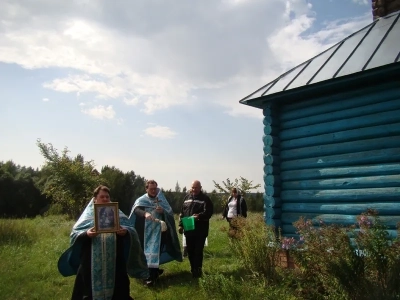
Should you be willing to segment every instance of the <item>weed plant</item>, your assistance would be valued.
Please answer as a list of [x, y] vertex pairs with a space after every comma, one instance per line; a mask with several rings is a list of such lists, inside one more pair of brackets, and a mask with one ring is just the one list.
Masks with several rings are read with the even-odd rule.
[[387, 232], [387, 227], [382, 224], [376, 211], [369, 210], [357, 217], [357, 224], [350, 227], [341, 227], [334, 225], [327, 225], [318, 220], [314, 222], [302, 218], [294, 224], [299, 234], [300, 238], [295, 251], [292, 250], [296, 263], [299, 267], [295, 272], [296, 291], [297, 295], [307, 299], [400, 299], [398, 280], [400, 273], [400, 245], [398, 240], [390, 238]]

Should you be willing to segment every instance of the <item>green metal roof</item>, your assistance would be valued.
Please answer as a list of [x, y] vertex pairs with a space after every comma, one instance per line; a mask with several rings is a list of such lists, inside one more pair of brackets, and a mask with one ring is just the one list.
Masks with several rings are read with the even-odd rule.
[[240, 103], [253, 106], [251, 101], [262, 97], [267, 96], [337, 78], [369, 70], [391, 64], [399, 63], [400, 53], [400, 12], [396, 12], [385, 17], [380, 18], [362, 29], [354, 33], [342, 41], [316, 56], [283, 74], [273, 81], [267, 84], [241, 100]]

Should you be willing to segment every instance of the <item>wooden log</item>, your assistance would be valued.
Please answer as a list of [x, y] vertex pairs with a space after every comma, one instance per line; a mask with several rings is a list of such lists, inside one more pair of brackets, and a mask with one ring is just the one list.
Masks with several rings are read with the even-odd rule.
[[265, 155], [270, 154], [274, 156], [278, 156], [280, 152], [279, 148], [269, 146], [265, 146], [264, 144], [263, 150]]
[[278, 113], [279, 107], [274, 104], [268, 103], [270, 104], [265, 104], [263, 108], [263, 116], [276, 116], [280, 114]]
[[[282, 188], [285, 190], [298, 190], [321, 189], [350, 189], [369, 188], [392, 187], [400, 187], [400, 175], [383, 175], [381, 176], [350, 177], [330, 179], [311, 180], [291, 181], [284, 181], [282, 184]], [[268, 180], [268, 182], [274, 182], [268, 177], [263, 180]]]
[[283, 129], [287, 129], [305, 126], [309, 125], [325, 123], [325, 122], [332, 121], [340, 120], [373, 114], [380, 112], [384, 112], [393, 110], [400, 109], [400, 100], [398, 97], [393, 100], [382, 102], [374, 103], [367, 105], [344, 110], [334, 111], [328, 113], [316, 114], [302, 118], [290, 119], [280, 122], [280, 127]]
[[370, 202], [377, 201], [391, 201], [400, 199], [400, 187], [388, 187], [386, 188], [353, 189], [335, 190], [285, 190], [281, 191], [280, 196], [283, 202], [283, 203], [290, 202], [304, 202], [302, 203], [322, 202], [327, 201], [328, 203], [333, 202], [349, 202], [360, 203], [368, 201]]
[[365, 116], [351, 118], [321, 123], [317, 125], [318, 124], [303, 126], [301, 127], [281, 130], [279, 137], [281, 141], [287, 140], [310, 136], [314, 136], [329, 133], [360, 128], [393, 123], [400, 122], [400, 110], [392, 110], [394, 111], [383, 112], [372, 114]]
[[272, 186], [268, 185], [264, 185], [264, 193], [268, 196], [275, 196], [275, 197], [280, 195], [281, 190], [280, 187]]
[[272, 219], [279, 219], [281, 215], [281, 209], [279, 208], [274, 208], [268, 207], [265, 211], [266, 217]]
[[280, 207], [282, 204], [281, 199], [278, 197], [276, 197], [270, 196], [264, 193], [263, 196], [264, 203], [264, 207]]
[[287, 234], [297, 234], [297, 229], [293, 226], [295, 225], [289, 224], [282, 224], [281, 230], [282, 228], [282, 233], [286, 235]]
[[276, 136], [268, 135], [264, 135], [262, 139], [264, 144], [265, 145], [277, 147], [279, 147], [280, 143], [280, 139]]
[[359, 140], [355, 141], [339, 143], [323, 145], [300, 148], [280, 151], [280, 158], [283, 160], [289, 160], [306, 158], [320, 156], [334, 155], [339, 154], [359, 152], [363, 151], [374, 150], [378, 148], [382, 149], [389, 148], [393, 148], [400, 147], [400, 136], [392, 136], [390, 137], [381, 137], [370, 139]]
[[400, 148], [393, 148], [389, 149], [374, 150], [352, 153], [343, 154], [310, 158], [286, 161], [282, 161], [280, 165], [281, 171], [291, 170], [308, 169], [315, 168], [340, 167], [344, 167], [346, 166], [350, 168], [353, 166], [369, 164], [371, 165], [376, 164], [391, 163], [400, 161]]
[[272, 113], [271, 115], [265, 116], [264, 115], [263, 122], [264, 126], [269, 125], [273, 127], [277, 127], [278, 128], [280, 127], [280, 123], [279, 116], [277, 113]]
[[[336, 224], [349, 225], [353, 225], [357, 223], [357, 215], [350, 215], [328, 214], [301, 213], [288, 213], [282, 212], [281, 220], [283, 224], [291, 224], [297, 221], [302, 217], [312, 220], [314, 224], [319, 224], [319, 220], [322, 220], [324, 224]], [[395, 229], [398, 222], [400, 222], [400, 216], [381, 216], [380, 221], [385, 225], [389, 227], [388, 229]]]
[[377, 210], [380, 216], [387, 215], [400, 215], [400, 202], [393, 201], [391, 202], [355, 203], [321, 203], [323, 202], [315, 203], [286, 203], [286, 202], [282, 204], [282, 211], [287, 212], [293, 212], [300, 213], [304, 212], [311, 213], [334, 214], [343, 214], [358, 215], [368, 210], [369, 209], [373, 209]]
[[[377, 87], [377, 86], [360, 89], [346, 93], [339, 93], [335, 95], [330, 95], [322, 98], [320, 97], [311, 99], [307, 101], [295, 102], [285, 105], [281, 107], [281, 121], [291, 120], [319, 114], [329, 113], [335, 111], [351, 109], [374, 103], [388, 101], [393, 99], [397, 99], [400, 92], [399, 88], [394, 89], [390, 83], [388, 83]], [[351, 99], [351, 101], [346, 101], [347, 99]]]
[[263, 123], [264, 125], [271, 124], [271, 122], [269, 122], [269, 121], [271, 117], [273, 118], [277, 118], [275, 119], [279, 120], [279, 114], [277, 110], [269, 110], [267, 116], [264, 112], [263, 117]]
[[264, 107], [263, 110], [263, 116], [271, 116], [272, 112], [272, 110], [270, 106], [268, 105]]
[[[293, 225], [287, 224], [283, 224], [281, 228], [282, 228], [282, 235], [286, 236], [291, 235], [297, 235], [297, 237], [294, 237], [297, 239], [297, 241], [300, 236], [298, 235], [297, 230]], [[385, 231], [387, 231], [389, 235], [388, 237], [391, 238], [396, 238], [397, 236], [397, 230], [391, 229], [389, 229]], [[359, 229], [355, 229], [354, 231], [359, 233]]]
[[264, 125], [264, 129], [263, 130], [265, 135], [270, 135], [277, 136], [279, 135], [279, 131], [280, 131], [279, 127], [275, 126], [272, 126], [268, 124], [266, 125]]
[[269, 175], [269, 174], [278, 175], [280, 174], [280, 170], [279, 166], [266, 165], [265, 164], [263, 168], [264, 174]]
[[265, 221], [267, 225], [276, 227], [277, 228], [282, 226], [281, 220], [279, 219], [270, 219], [265, 217]]
[[281, 182], [280, 177], [279, 175], [268, 175], [268, 174], [263, 176], [264, 181], [264, 185], [269, 186], [275, 186], [280, 187]]
[[[393, 175], [400, 174], [400, 163], [372, 165], [358, 166], [347, 167], [329, 168], [323, 168], [307, 169], [288, 171], [282, 171], [280, 174], [281, 180], [286, 181], [293, 181], [315, 179], [326, 179], [331, 178], [352, 177], [367, 176], [382, 175]], [[264, 167], [264, 173], [266, 170]]]
[[360, 128], [349, 130], [341, 131], [314, 136], [299, 138], [283, 141], [281, 141], [280, 146], [280, 150], [285, 150], [317, 145], [323, 145], [365, 139], [380, 137], [400, 135], [400, 123], [393, 123], [391, 124], [387, 124], [375, 126]]
[[267, 154], [263, 156], [264, 164], [267, 165], [278, 165], [280, 164], [280, 160], [279, 156], [275, 156], [268, 154]]

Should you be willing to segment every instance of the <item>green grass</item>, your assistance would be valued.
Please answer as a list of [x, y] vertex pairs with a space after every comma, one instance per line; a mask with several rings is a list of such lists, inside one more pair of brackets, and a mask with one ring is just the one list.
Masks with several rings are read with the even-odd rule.
[[[0, 291], [1, 299], [17, 300], [30, 299], [70, 299], [75, 277], [64, 277], [58, 273], [57, 264], [58, 258], [69, 245], [69, 235], [74, 222], [67, 219], [63, 216], [54, 216], [38, 217], [34, 219], [0, 219], [0, 259], [1, 263], [0, 274]], [[165, 271], [155, 287], [149, 288], [143, 285], [139, 280], [131, 279], [131, 295], [136, 299], [188, 299], [195, 298], [199, 300], [219, 299], [217, 294], [210, 298], [201, 287], [199, 280], [191, 277], [188, 259], [184, 259], [183, 263], [173, 262], [161, 266]], [[224, 220], [219, 220], [220, 216], [214, 216], [211, 220], [210, 234], [208, 238], [209, 246], [205, 247], [203, 268], [205, 275], [204, 283], [219, 281], [218, 276], [222, 275], [239, 279], [243, 276], [243, 272], [237, 259], [233, 255], [230, 249], [227, 233], [228, 223]]]

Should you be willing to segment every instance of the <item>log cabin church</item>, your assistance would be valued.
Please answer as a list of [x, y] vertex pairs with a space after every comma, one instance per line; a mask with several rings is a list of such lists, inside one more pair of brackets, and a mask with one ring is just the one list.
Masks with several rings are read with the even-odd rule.
[[280, 76], [243, 99], [239, 103], [262, 109], [264, 129], [264, 194], [265, 220], [267, 224], [281, 227], [283, 236], [296, 235], [292, 223], [302, 216], [313, 220], [322, 219], [327, 225], [332, 223], [350, 225], [356, 223], [356, 216], [370, 208], [378, 210], [381, 220], [388, 226], [390, 235], [396, 235], [396, 225], [400, 220], [400, 10], [400, 0], [372, 0], [373, 22], [325, 51]]

